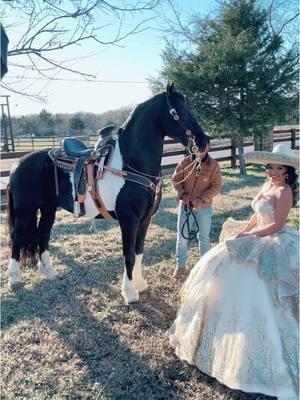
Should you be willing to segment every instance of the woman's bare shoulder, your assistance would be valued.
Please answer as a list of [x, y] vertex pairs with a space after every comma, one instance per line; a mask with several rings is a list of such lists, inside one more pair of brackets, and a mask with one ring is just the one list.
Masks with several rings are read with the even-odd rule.
[[292, 202], [293, 200], [293, 193], [291, 187], [289, 185], [285, 185], [277, 189], [278, 196], [279, 198], [285, 201], [291, 200]]

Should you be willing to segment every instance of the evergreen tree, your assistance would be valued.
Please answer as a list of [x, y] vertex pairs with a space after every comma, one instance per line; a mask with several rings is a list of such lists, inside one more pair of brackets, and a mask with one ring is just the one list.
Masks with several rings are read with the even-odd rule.
[[237, 140], [239, 152], [241, 173], [246, 173], [243, 157], [243, 140], [246, 135], [263, 135], [263, 127], [269, 124], [273, 125], [294, 108], [298, 98], [298, 53], [296, 48], [285, 51], [283, 47], [283, 39], [277, 34], [268, 30], [267, 13], [258, 7], [256, 0], [229, 0], [221, 5], [218, 17], [214, 20], [199, 21], [194, 40], [195, 45], [191, 51], [179, 51], [172, 44], [168, 44], [163, 54], [164, 67], [159, 78], [151, 82], [155, 91], [165, 77], [174, 80], [177, 87], [186, 94], [193, 109], [209, 132], [221, 134], [228, 133]]
[[38, 119], [39, 125], [39, 135], [41, 136], [52, 135], [54, 134], [53, 129], [54, 125], [54, 121], [53, 117], [51, 113], [44, 109], [39, 113]]
[[69, 128], [77, 132], [81, 131], [85, 128], [85, 124], [84, 123], [79, 115], [75, 114], [74, 116], [70, 118], [69, 123]]

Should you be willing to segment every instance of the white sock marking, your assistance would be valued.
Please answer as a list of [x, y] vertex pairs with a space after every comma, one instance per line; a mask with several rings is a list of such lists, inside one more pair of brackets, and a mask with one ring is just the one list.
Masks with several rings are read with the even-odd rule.
[[142, 262], [143, 254], [140, 254], [135, 256], [135, 262], [133, 270], [133, 284], [134, 288], [141, 292], [147, 289], [148, 287], [147, 281], [143, 279], [142, 272]]
[[45, 250], [41, 255], [40, 263], [39, 266], [40, 272], [44, 275], [45, 279], [50, 280], [51, 280], [55, 279], [58, 275], [57, 271], [53, 268], [51, 260], [49, 251], [47, 250]]
[[20, 269], [19, 264], [15, 259], [11, 259], [7, 270], [8, 275], [9, 279], [8, 278], [9, 285], [10, 287], [14, 287], [22, 285], [21, 273]]
[[139, 300], [139, 294], [137, 290], [133, 287], [133, 281], [130, 281], [127, 276], [126, 268], [125, 266], [125, 270], [123, 276], [122, 290], [122, 294], [127, 304], [129, 303], [136, 302]]

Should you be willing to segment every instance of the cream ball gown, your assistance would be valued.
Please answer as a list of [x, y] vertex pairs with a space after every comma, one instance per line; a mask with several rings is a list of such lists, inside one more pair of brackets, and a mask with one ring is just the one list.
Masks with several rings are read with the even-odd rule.
[[[298, 319], [299, 263], [299, 233], [286, 225], [281, 231], [265, 237], [251, 236], [236, 239], [230, 238], [225, 240], [205, 254], [191, 271], [189, 276], [182, 289], [181, 305], [176, 319], [168, 332], [171, 345], [175, 348], [176, 355], [231, 388], [249, 392], [257, 392], [272, 396], [277, 396], [279, 400], [297, 400], [299, 389], [299, 342]], [[257, 217], [257, 224], [262, 227], [273, 220], [273, 207], [265, 198], [251, 202]], [[227, 223], [227, 232], [231, 224], [237, 226], [231, 218]]]

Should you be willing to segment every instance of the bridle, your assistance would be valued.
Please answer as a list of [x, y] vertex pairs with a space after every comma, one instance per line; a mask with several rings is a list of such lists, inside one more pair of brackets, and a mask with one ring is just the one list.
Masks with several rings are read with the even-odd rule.
[[187, 146], [186, 146], [190, 154], [194, 155], [196, 156], [199, 149], [198, 148], [195, 141], [195, 137], [192, 133], [191, 130], [187, 129], [187, 128], [183, 121], [180, 119], [179, 115], [176, 110], [172, 105], [170, 101], [170, 97], [167, 89], [166, 94], [167, 103], [169, 110], [169, 112], [172, 117], [179, 125], [183, 130], [188, 137], [188, 142]]
[[[188, 137], [188, 141], [187, 148], [189, 152], [193, 157], [194, 161], [193, 162], [196, 168], [196, 177], [194, 182], [192, 191], [190, 194], [190, 200], [194, 190], [198, 175], [200, 174], [201, 163], [201, 159], [198, 155], [198, 151], [199, 149], [195, 141], [195, 137], [189, 129], [187, 129], [184, 123], [180, 118], [179, 115], [174, 107], [172, 107], [169, 96], [168, 89], [166, 93], [167, 102], [170, 114], [173, 118], [180, 126], [185, 132]], [[187, 240], [191, 240], [195, 239], [200, 229], [197, 220], [193, 211], [193, 208], [189, 200], [189, 206], [185, 205], [184, 209], [186, 214], [186, 218], [184, 223], [183, 223], [181, 231], [181, 235]], [[193, 218], [196, 226], [196, 230], [191, 232], [190, 225], [190, 218]], [[187, 224], [188, 236], [186, 237], [184, 233], [185, 227]], [[193, 165], [191, 172], [194, 168]], [[184, 181], [187, 177], [182, 180]]]

